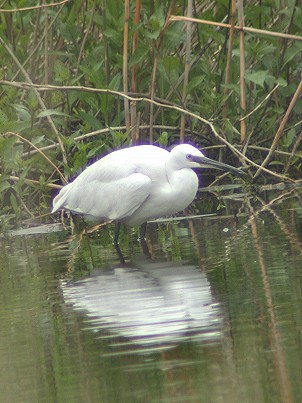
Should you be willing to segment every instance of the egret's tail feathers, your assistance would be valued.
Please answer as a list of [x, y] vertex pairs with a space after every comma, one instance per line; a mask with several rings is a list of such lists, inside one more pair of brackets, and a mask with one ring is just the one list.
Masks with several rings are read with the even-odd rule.
[[70, 187], [70, 184], [68, 184], [62, 188], [58, 194], [53, 200], [53, 206], [52, 213], [53, 213], [63, 208], [66, 202], [68, 195]]

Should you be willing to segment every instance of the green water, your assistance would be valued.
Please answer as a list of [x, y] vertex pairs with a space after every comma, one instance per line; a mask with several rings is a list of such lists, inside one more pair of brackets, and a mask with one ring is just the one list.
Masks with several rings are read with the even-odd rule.
[[151, 258], [143, 253], [133, 230], [124, 233], [120, 244], [127, 264], [122, 265], [112, 244], [113, 226], [81, 239], [71, 239], [66, 231], [60, 231], [50, 226], [32, 235], [27, 231], [8, 234], [0, 239], [0, 284], [1, 288], [0, 323], [0, 380], [1, 402], [275, 402], [300, 402], [302, 397], [302, 244], [301, 205], [299, 195], [295, 193], [267, 204], [248, 200], [235, 217], [230, 208], [221, 215], [149, 226], [148, 246]]

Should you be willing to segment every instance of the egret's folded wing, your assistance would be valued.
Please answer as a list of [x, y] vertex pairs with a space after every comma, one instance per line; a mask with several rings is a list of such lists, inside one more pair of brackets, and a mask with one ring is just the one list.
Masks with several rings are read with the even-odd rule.
[[100, 177], [95, 177], [91, 180], [86, 180], [85, 175], [81, 175], [72, 183], [65, 186], [54, 200], [54, 206], [53, 211], [60, 209], [67, 209], [76, 213], [85, 215], [91, 218], [100, 218], [114, 220], [121, 219], [130, 215], [138, 208], [140, 207], [150, 194], [152, 186], [152, 182], [150, 178], [143, 174], [135, 172], [125, 177], [103, 181]]

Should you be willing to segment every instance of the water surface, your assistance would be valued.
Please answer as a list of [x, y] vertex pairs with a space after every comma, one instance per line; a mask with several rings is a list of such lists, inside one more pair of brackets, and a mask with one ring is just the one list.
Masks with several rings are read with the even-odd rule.
[[1, 401], [8, 402], [178, 402], [299, 402], [302, 395], [302, 342], [301, 275], [302, 259], [301, 220], [302, 210], [299, 193], [293, 191], [288, 194], [270, 195], [270, 201], [247, 199], [230, 206], [219, 215], [149, 225], [148, 239], [149, 257], [143, 253], [134, 230], [125, 231], [120, 242], [126, 263], [122, 264], [112, 244], [113, 227], [103, 228], [97, 233], [75, 238], [59, 227], [43, 226], [30, 234], [28, 230], [6, 234], [0, 240], [1, 261], [0, 266], [1, 295], [0, 372]]

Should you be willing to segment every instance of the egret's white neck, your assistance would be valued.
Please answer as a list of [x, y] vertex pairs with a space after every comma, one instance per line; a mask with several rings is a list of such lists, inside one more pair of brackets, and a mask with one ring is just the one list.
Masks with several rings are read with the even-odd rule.
[[[170, 156], [166, 162], [166, 172], [169, 183], [170, 183], [171, 187], [174, 187], [179, 188], [181, 182], [182, 184], [183, 189], [187, 187], [187, 184], [190, 188], [192, 185], [192, 181], [195, 184], [197, 181], [197, 176], [196, 174], [191, 168], [187, 167], [183, 167], [183, 163], [182, 165], [177, 159], [173, 158], [170, 158], [173, 156]], [[184, 182], [188, 181], [188, 183], [182, 183], [184, 180]]]

